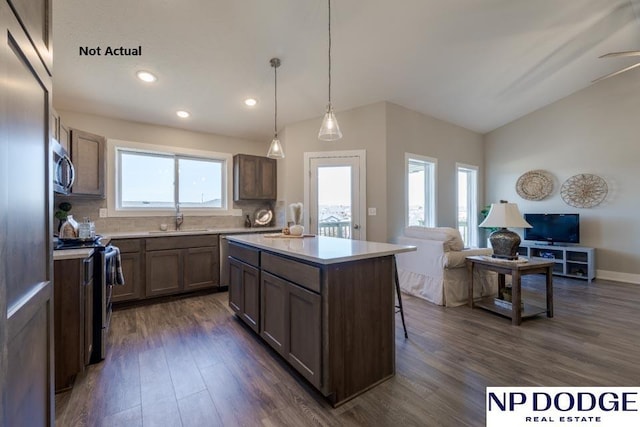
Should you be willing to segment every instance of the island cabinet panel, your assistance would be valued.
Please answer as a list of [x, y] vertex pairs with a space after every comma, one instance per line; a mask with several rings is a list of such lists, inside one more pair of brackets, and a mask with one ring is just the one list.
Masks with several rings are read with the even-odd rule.
[[[344, 247], [344, 240], [320, 237], [301, 249], [292, 250], [282, 239], [269, 240], [261, 237], [238, 236], [228, 237], [230, 248], [231, 279], [229, 304], [242, 320], [255, 327], [247, 318], [249, 294], [253, 300], [255, 293], [247, 291], [245, 270], [250, 267], [260, 279], [258, 312], [260, 316], [259, 335], [274, 349], [302, 376], [336, 407], [393, 376], [395, 372], [395, 298], [393, 253], [403, 251], [403, 247], [391, 245], [388, 251], [380, 252], [378, 244], [371, 245], [373, 254], [364, 253], [370, 257], [354, 259], [337, 253], [338, 262], [331, 262], [330, 258], [317, 256], [317, 247]], [[249, 267], [246, 261], [256, 262], [255, 253], [259, 254], [259, 263]], [[296, 250], [302, 253], [297, 257]]]
[[244, 308], [242, 316], [245, 321], [255, 332], [259, 332], [260, 304], [260, 296], [259, 292], [260, 282], [260, 271], [255, 267], [247, 265], [244, 265], [242, 269], [243, 305]]
[[261, 303], [260, 334], [268, 344], [284, 357], [288, 354], [285, 346], [286, 340], [286, 311], [287, 283], [286, 281], [264, 271], [261, 277]]
[[332, 392], [331, 400], [336, 404], [349, 399], [380, 382], [393, 376], [395, 371], [395, 290], [393, 284], [393, 256], [386, 256], [327, 266], [323, 284], [323, 304], [326, 314], [323, 318], [324, 339], [330, 340], [330, 348], [323, 349], [326, 360], [328, 384], [326, 391]]
[[319, 389], [321, 381], [321, 296], [297, 285], [267, 272], [263, 271], [261, 277], [261, 313], [260, 334], [270, 346], [280, 353], [294, 368], [315, 386]]
[[260, 307], [260, 271], [257, 266], [259, 265], [259, 251], [245, 246], [229, 243], [229, 266], [230, 270], [229, 293], [229, 305], [255, 332], [259, 333]]
[[316, 387], [320, 388], [322, 379], [321, 374], [321, 296], [288, 282], [287, 291], [287, 306], [285, 312], [287, 323], [286, 331], [287, 353], [287, 359], [291, 365]]
[[261, 257], [262, 269], [284, 278], [294, 283], [318, 293], [320, 292], [320, 267], [303, 263], [266, 252], [262, 252]]
[[229, 305], [235, 313], [240, 314], [243, 312], [244, 308], [242, 290], [242, 269], [243, 263], [229, 256], [228, 263], [229, 261], [229, 282], [228, 289]]
[[174, 294], [180, 291], [182, 284], [183, 270], [182, 251], [177, 249], [153, 251], [146, 253], [146, 297], [157, 296], [170, 294]]
[[121, 253], [121, 263], [125, 284], [113, 287], [113, 293], [112, 302], [118, 302], [133, 301], [142, 298], [144, 293], [144, 276], [142, 250], [144, 241], [141, 239], [115, 239], [110, 242], [119, 248]]

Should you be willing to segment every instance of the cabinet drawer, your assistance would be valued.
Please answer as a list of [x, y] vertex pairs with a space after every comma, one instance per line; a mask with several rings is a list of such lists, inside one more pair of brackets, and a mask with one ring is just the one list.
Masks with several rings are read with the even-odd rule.
[[262, 269], [269, 272], [286, 279], [292, 282], [320, 294], [320, 268], [285, 258], [266, 252], [262, 252], [261, 257], [261, 261]]
[[141, 247], [142, 239], [115, 239], [111, 240], [111, 244], [118, 247], [121, 253], [136, 253], [141, 251]]
[[146, 238], [146, 250], [148, 251], [170, 249], [178, 249], [200, 247], [213, 246], [218, 247], [218, 234], [209, 234], [207, 235], [194, 235], [184, 236], [166, 237]]
[[256, 249], [241, 245], [229, 242], [229, 250], [228, 255], [244, 262], [250, 265], [258, 267], [260, 259], [260, 252]]

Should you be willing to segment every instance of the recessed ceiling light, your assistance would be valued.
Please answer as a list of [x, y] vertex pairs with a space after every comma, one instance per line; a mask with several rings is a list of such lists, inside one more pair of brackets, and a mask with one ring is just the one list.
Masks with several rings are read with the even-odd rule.
[[186, 111], [182, 110], [180, 110], [176, 112], [176, 115], [181, 118], [186, 118], [190, 117], [190, 113]]
[[158, 78], [153, 74], [147, 71], [138, 71], [136, 74], [139, 79], [145, 82], [155, 82]]
[[257, 105], [258, 101], [254, 98], [248, 98], [244, 100], [244, 104], [249, 107], [253, 107]]

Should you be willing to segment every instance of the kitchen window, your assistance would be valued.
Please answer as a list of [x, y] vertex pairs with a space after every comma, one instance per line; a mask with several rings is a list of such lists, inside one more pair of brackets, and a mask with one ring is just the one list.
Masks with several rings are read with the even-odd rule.
[[178, 203], [180, 207], [201, 208], [223, 208], [224, 194], [224, 177], [222, 173], [224, 166], [224, 160], [201, 158], [193, 158], [176, 155], [123, 150], [118, 150], [118, 208], [174, 208]]
[[108, 206], [109, 216], [156, 216], [173, 215], [178, 207], [190, 215], [237, 215], [229, 203], [231, 154], [211, 152], [173, 147], [167, 147], [122, 141], [111, 140], [108, 142], [109, 162], [114, 166], [109, 168], [109, 182], [114, 183], [108, 194]]

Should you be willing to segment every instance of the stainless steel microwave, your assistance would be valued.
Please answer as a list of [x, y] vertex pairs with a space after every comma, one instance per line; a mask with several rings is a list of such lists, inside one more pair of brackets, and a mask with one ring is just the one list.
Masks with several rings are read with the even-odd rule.
[[75, 179], [75, 171], [73, 165], [69, 156], [65, 149], [56, 141], [52, 139], [52, 152], [53, 174], [53, 186], [54, 192], [62, 194], [69, 194]]

